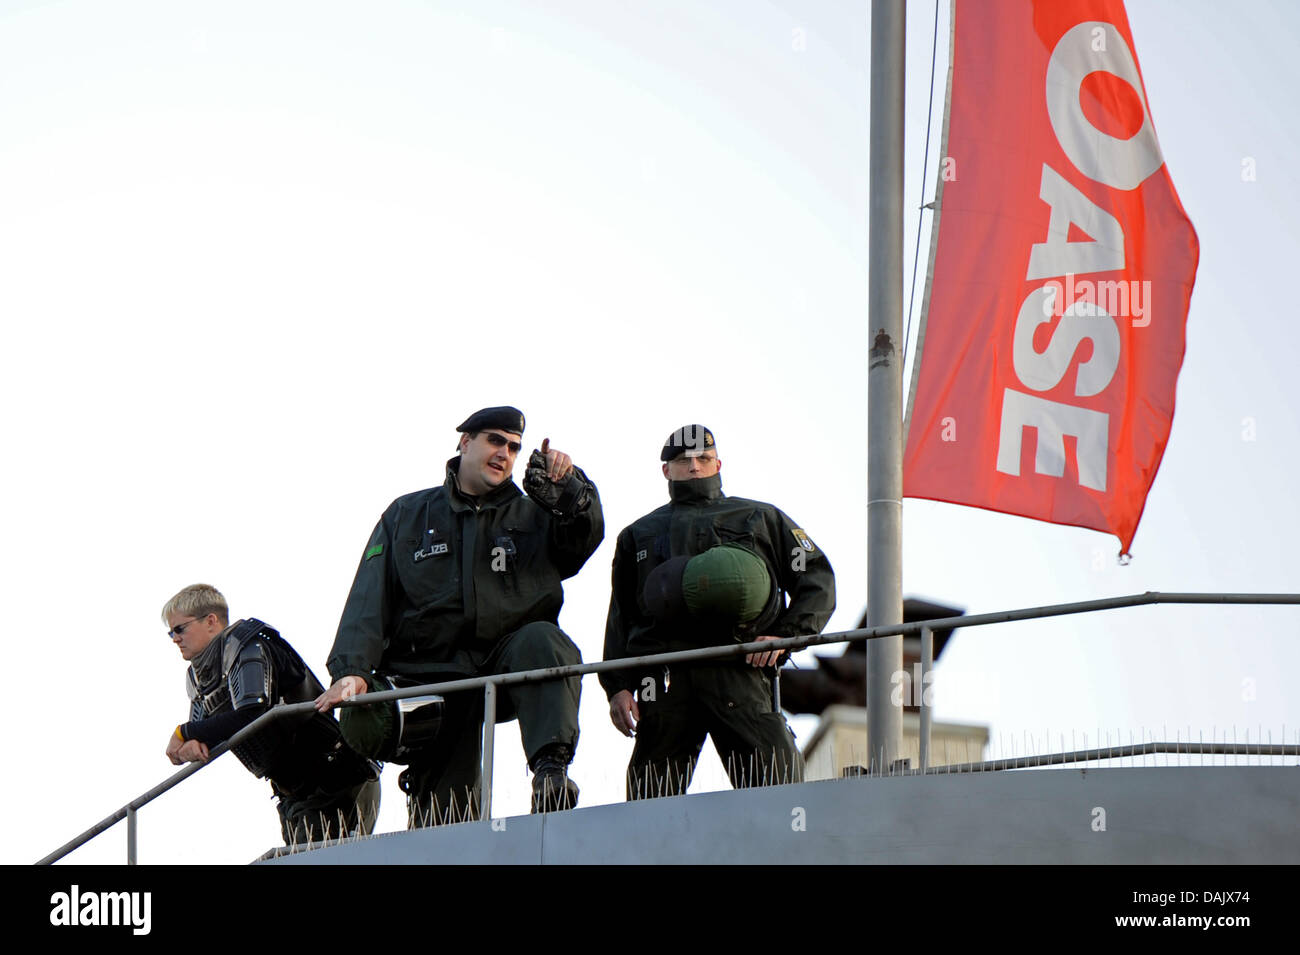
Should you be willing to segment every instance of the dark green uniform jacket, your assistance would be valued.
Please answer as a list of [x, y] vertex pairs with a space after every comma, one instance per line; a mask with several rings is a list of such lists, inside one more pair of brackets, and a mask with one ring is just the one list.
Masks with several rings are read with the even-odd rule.
[[[767, 503], [722, 495], [720, 475], [707, 478], [669, 482], [671, 501], [624, 529], [618, 538], [613, 564], [611, 601], [608, 614], [604, 652], [606, 660], [748, 640], [765, 635], [784, 637], [820, 633], [836, 607], [833, 570], [825, 555], [785, 513]], [[673, 557], [694, 556], [721, 544], [738, 544], [763, 558], [775, 584], [766, 609], [750, 624], [726, 632], [676, 621], [670, 624], [655, 621], [647, 612], [642, 598], [646, 580], [653, 569]], [[634, 670], [600, 674], [601, 683], [610, 697], [622, 689], [636, 690], [640, 677]]]
[[327, 666], [335, 682], [347, 674], [368, 675], [373, 671], [417, 678], [451, 673], [474, 674], [502, 637], [533, 621], [557, 622], [563, 599], [562, 581], [576, 574], [603, 540], [603, 511], [593, 484], [589, 508], [565, 522], [540, 508], [510, 480], [477, 499], [460, 493], [455, 476], [461, 459], [449, 460], [445, 485], [401, 496], [388, 507], [370, 537], [346, 604]]

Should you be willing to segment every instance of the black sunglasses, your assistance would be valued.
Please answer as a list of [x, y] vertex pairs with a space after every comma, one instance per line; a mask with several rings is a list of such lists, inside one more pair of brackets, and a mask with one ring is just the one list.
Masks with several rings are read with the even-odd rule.
[[167, 635], [169, 639], [173, 639], [178, 636], [181, 636], [188, 627], [204, 618], [196, 618], [168, 630]]
[[497, 448], [507, 447], [510, 452], [517, 455], [522, 449], [522, 443], [515, 441], [509, 441], [505, 436], [495, 432], [483, 432], [489, 444]]

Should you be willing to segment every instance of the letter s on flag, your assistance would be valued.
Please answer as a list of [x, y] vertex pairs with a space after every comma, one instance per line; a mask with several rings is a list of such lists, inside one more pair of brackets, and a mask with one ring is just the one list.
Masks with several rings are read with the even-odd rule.
[[[1125, 10], [1120, 0], [955, 0], [945, 154], [958, 160], [960, 176], [939, 179], [929, 287], [913, 372], [904, 457], [904, 494], [1114, 533], [1128, 553], [1172, 427], [1176, 383], [1185, 349], [1185, 326], [1199, 255], [1197, 236], [1176, 194], [1156, 136]], [[963, 423], [961, 441], [943, 441], [944, 420], [959, 413]]]

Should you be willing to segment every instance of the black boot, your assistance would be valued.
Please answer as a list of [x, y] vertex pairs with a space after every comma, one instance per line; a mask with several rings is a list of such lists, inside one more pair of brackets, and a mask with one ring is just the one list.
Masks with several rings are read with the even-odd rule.
[[576, 807], [580, 788], [568, 776], [567, 769], [573, 758], [573, 749], [566, 744], [552, 743], [543, 747], [531, 761], [530, 766], [534, 772], [532, 806], [532, 813], [566, 810]]

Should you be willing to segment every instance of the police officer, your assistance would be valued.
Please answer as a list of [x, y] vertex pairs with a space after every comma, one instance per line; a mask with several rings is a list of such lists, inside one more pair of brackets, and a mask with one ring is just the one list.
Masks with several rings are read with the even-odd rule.
[[[219, 591], [203, 583], [185, 588], [169, 600], [161, 612], [170, 636], [190, 665], [186, 682], [191, 701], [191, 719], [173, 730], [165, 753], [174, 765], [209, 759], [209, 749], [235, 734], [278, 702], [304, 702], [315, 699], [324, 689], [294, 649], [272, 628], [253, 617], [230, 625], [227, 601]], [[233, 753], [255, 776], [268, 778], [276, 797], [285, 844], [306, 843], [372, 830], [380, 796], [377, 765], [357, 755], [342, 742], [337, 722], [328, 713], [281, 719], [234, 748]]]
[[[356, 694], [398, 686], [580, 663], [580, 651], [556, 624], [563, 600], [561, 581], [576, 574], [603, 539], [603, 517], [597, 490], [567, 454], [549, 447], [549, 439], [528, 459], [522, 494], [512, 477], [526, 421], [518, 408], [503, 406], [481, 409], [459, 425], [458, 455], [448, 462], [443, 485], [397, 498], [383, 514], [364, 550], [327, 665], [335, 683], [317, 702], [322, 711]], [[407, 793], [411, 826], [478, 818], [483, 692], [467, 691], [446, 696], [436, 734], [416, 740], [405, 738], [407, 725], [392, 707], [348, 707], [340, 718], [346, 740], [368, 756], [410, 764], [398, 781]], [[518, 717], [525, 752], [533, 773], [533, 812], [570, 808], [577, 803], [578, 789], [566, 772], [578, 740], [579, 677], [565, 680], [505, 687], [498, 703], [498, 722]]]
[[[671, 501], [629, 526], [619, 534], [614, 560], [604, 653], [606, 660], [705, 646], [764, 641], [821, 632], [835, 608], [834, 576], [829, 561], [807, 534], [779, 509], [763, 502], [725, 496], [721, 491], [720, 462], [713, 433], [702, 425], [689, 425], [672, 432], [660, 455]], [[771, 676], [784, 653], [760, 650], [734, 662], [604, 673], [599, 678], [609, 697], [613, 726], [636, 740], [628, 771], [628, 799], [685, 792], [706, 736], [710, 735], [735, 787], [802, 780], [803, 762], [785, 720], [773, 703]]]

